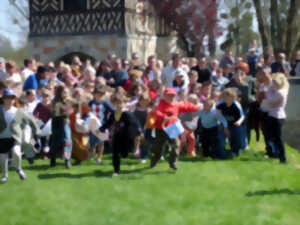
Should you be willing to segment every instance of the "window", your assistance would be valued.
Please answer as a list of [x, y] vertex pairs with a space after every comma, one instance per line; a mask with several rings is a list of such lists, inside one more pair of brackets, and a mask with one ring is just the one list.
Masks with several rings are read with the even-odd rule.
[[64, 0], [64, 10], [67, 11], [79, 11], [86, 10], [87, 8], [87, 0]]

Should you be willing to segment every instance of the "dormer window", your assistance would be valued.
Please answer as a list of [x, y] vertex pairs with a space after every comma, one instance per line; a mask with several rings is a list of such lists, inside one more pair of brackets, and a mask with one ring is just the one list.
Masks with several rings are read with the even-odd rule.
[[64, 0], [64, 10], [70, 12], [82, 11], [87, 10], [87, 1], [85, 0]]

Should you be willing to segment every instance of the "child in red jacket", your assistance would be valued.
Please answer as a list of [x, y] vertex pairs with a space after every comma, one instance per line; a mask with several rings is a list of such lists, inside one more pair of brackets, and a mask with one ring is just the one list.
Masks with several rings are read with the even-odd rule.
[[164, 92], [163, 98], [160, 101], [155, 111], [155, 118], [156, 138], [153, 145], [152, 150], [151, 164], [151, 168], [155, 167], [155, 166], [160, 159], [163, 151], [163, 147], [166, 146], [170, 152], [169, 163], [170, 168], [176, 170], [178, 169], [177, 164], [179, 153], [179, 139], [178, 137], [171, 139], [163, 129], [163, 127], [167, 127], [176, 122], [177, 122], [179, 113], [197, 112], [199, 109], [199, 107], [192, 104], [192, 103], [185, 101], [179, 102], [175, 101], [176, 91], [172, 88], [167, 88]]

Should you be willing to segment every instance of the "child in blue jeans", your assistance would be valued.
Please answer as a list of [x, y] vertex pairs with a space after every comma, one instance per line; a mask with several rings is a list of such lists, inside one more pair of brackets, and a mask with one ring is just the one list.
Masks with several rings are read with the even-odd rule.
[[[244, 120], [244, 114], [241, 105], [236, 101], [237, 97], [236, 89], [232, 88], [228, 88], [224, 90], [223, 95], [223, 100], [222, 100], [218, 103], [217, 108], [220, 111], [227, 121], [228, 125], [229, 135], [229, 141], [231, 149], [231, 152], [232, 156], [238, 156], [243, 145], [243, 141], [245, 137], [245, 132], [243, 132], [243, 127], [241, 126]], [[226, 141], [226, 137], [224, 133], [222, 131], [220, 134], [220, 145], [221, 151], [225, 150]]]

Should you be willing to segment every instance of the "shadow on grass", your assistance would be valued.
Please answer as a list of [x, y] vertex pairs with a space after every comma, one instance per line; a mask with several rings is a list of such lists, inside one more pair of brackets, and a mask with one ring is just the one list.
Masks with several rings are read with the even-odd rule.
[[[61, 178], [74, 179], [79, 179], [89, 177], [94, 177], [98, 178], [103, 177], [112, 177], [113, 171], [106, 171], [96, 170], [96, 171], [88, 173], [75, 174], [67, 173], [54, 173], [50, 174], [46, 173], [37, 175], [38, 179], [44, 180]], [[140, 168], [128, 170], [125, 169], [120, 171], [120, 179], [127, 180], [134, 180], [141, 179], [145, 176], [153, 175], [168, 174], [175, 174], [175, 172], [173, 171], [154, 171], [152, 170], [148, 167], [142, 167], [144, 168]], [[147, 171], [146, 174], [142, 172]]]
[[[38, 170], [46, 170], [50, 168], [50, 166], [48, 165], [29, 165], [31, 166], [26, 166], [22, 168], [25, 170], [33, 170], [31, 171]], [[63, 163], [59, 164], [60, 163], [56, 164], [59, 166], [60, 165], [64, 165]]]
[[290, 195], [300, 195], [300, 190], [281, 189], [273, 189], [275, 190], [266, 191], [266, 190], [251, 192], [246, 193], [246, 196], [249, 197], [261, 196], [272, 195], [283, 195], [281, 194]]
[[79, 179], [87, 177], [110, 177], [112, 174], [112, 172], [110, 171], [105, 172], [97, 170], [98, 171], [96, 171], [89, 173], [76, 174], [66, 173], [60, 173], [44, 174], [40, 174], [38, 175], [38, 179], [44, 180], [51, 179], [63, 178], [74, 179]]
[[[113, 171], [106, 171], [96, 170], [96, 171], [88, 173], [75, 174], [67, 173], [62, 173], [40, 174], [38, 175], [38, 179], [44, 180], [51, 179], [63, 178], [74, 179], [79, 179], [89, 177], [112, 177]], [[142, 174], [141, 172], [148, 169], [147, 167], [143, 167], [145, 168], [141, 168], [130, 170], [121, 170], [121, 174], [129, 175], [132, 174], [137, 174], [139, 173], [143, 175], [141, 177], [146, 174]]]

